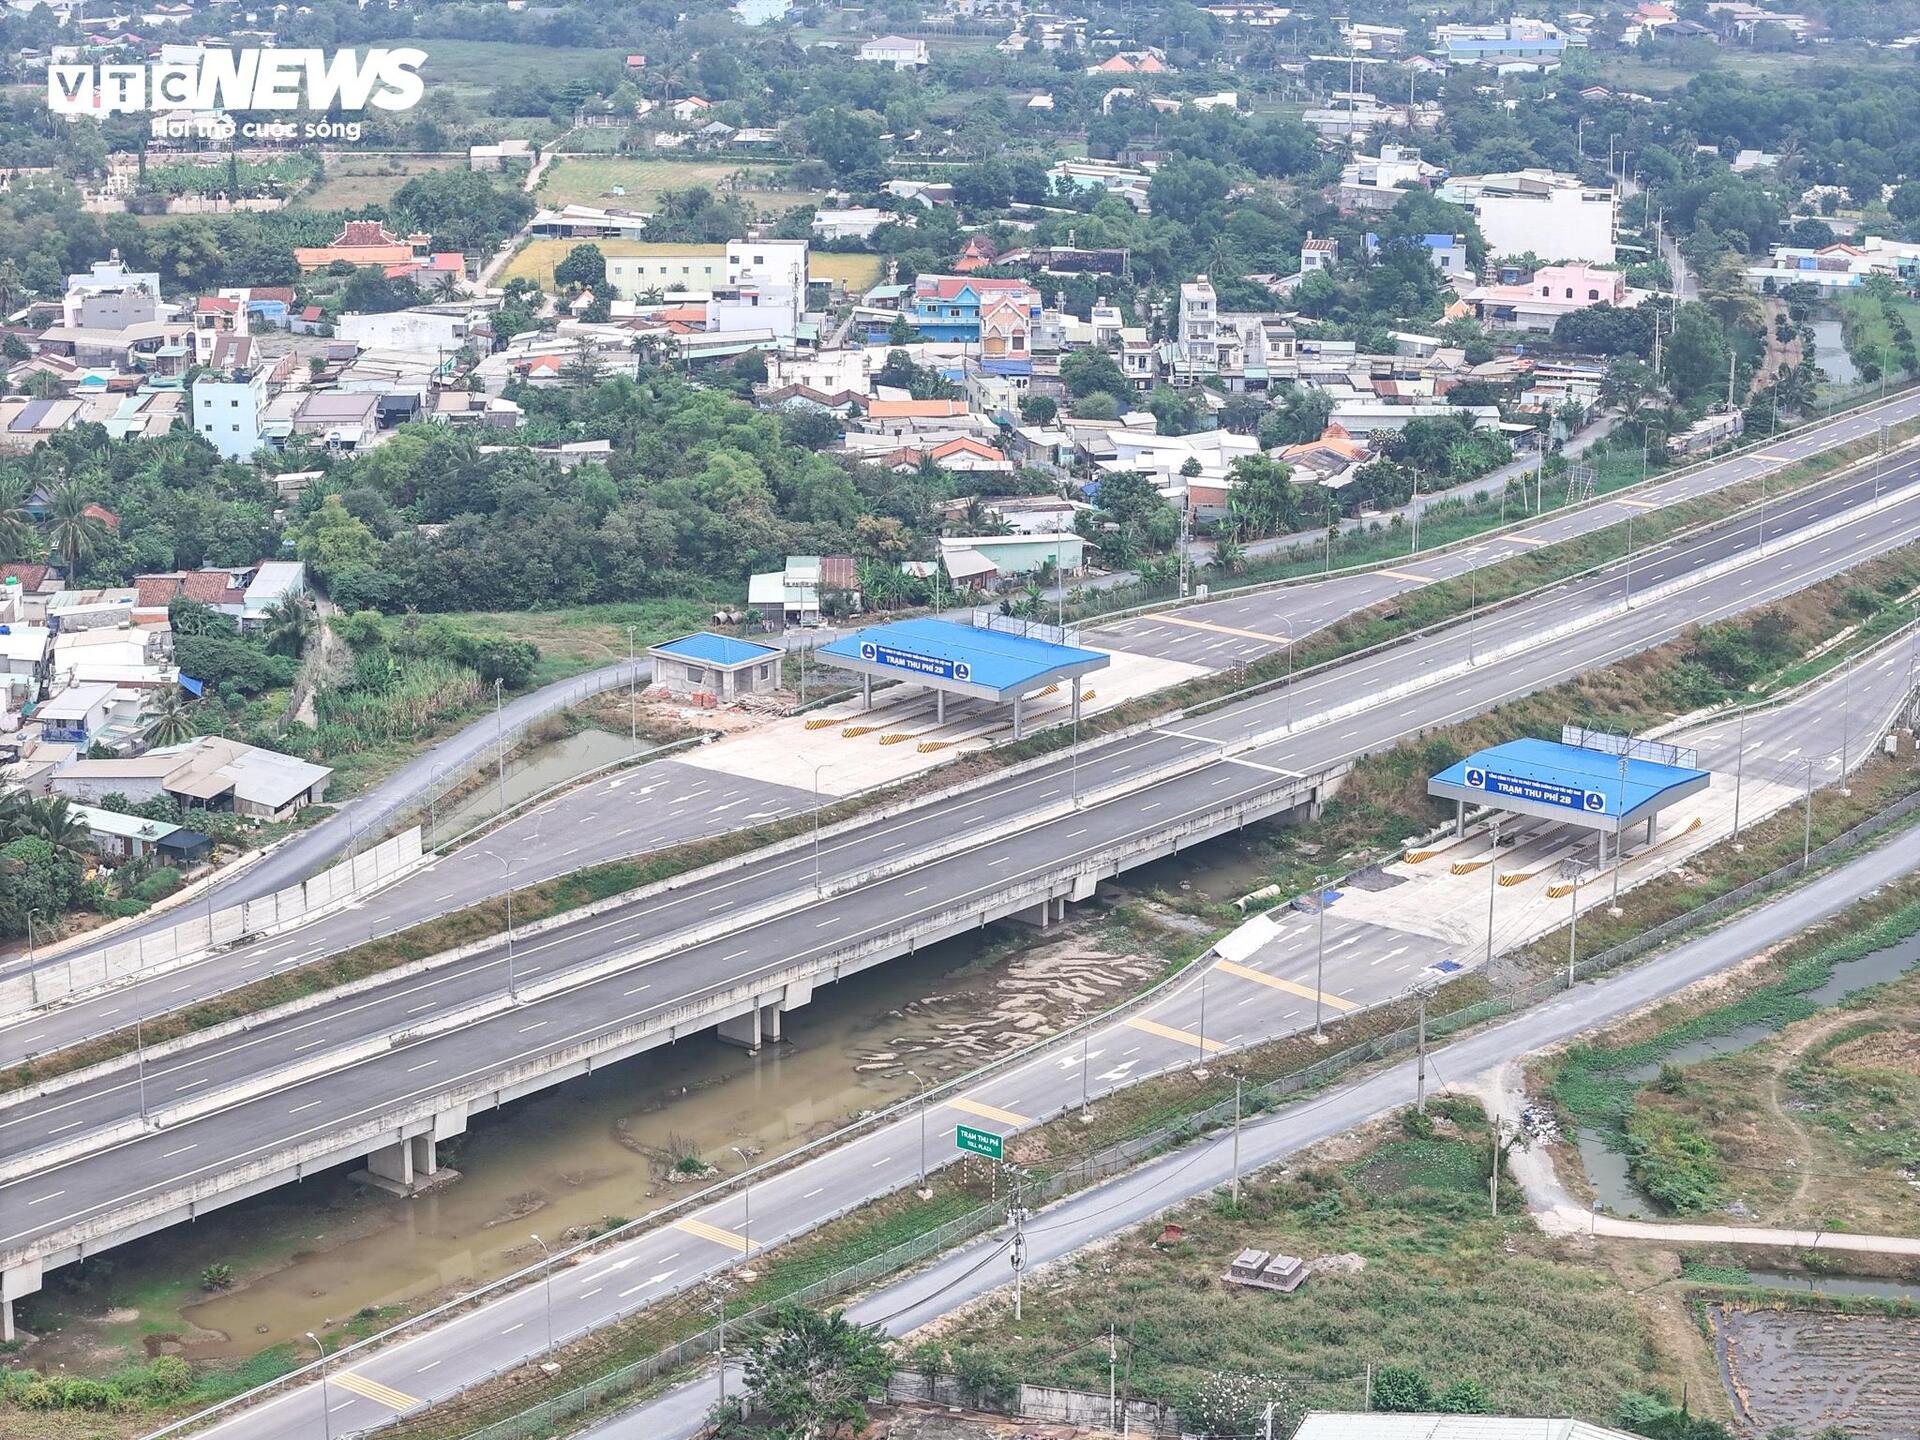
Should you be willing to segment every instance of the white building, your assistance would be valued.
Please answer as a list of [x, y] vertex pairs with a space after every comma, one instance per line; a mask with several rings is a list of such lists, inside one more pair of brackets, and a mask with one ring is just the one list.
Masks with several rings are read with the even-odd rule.
[[194, 431], [212, 444], [224, 460], [250, 461], [263, 446], [261, 420], [267, 401], [267, 374], [263, 367], [247, 371], [236, 371], [224, 376], [201, 376], [195, 380], [192, 390]]
[[809, 242], [798, 240], [740, 240], [727, 242], [724, 259], [726, 280], [712, 290], [706, 303], [706, 330], [714, 333], [769, 330], [783, 346], [792, 341], [804, 317], [809, 263]]
[[1177, 343], [1180, 367], [1185, 373], [1204, 373], [1217, 369], [1218, 309], [1216, 294], [1206, 274], [1199, 274], [1194, 282], [1181, 285], [1180, 292], [1179, 331]]
[[1615, 261], [1616, 197], [1611, 189], [1584, 186], [1577, 177], [1539, 168], [1506, 173], [1450, 178], [1436, 191], [1440, 198], [1469, 207], [1475, 215], [1493, 258], [1531, 253], [1547, 261], [1581, 261], [1591, 264], [1610, 264]]
[[861, 45], [857, 53], [859, 60], [889, 65], [898, 70], [922, 69], [930, 62], [925, 40], [889, 35], [868, 40]]
[[1407, 189], [1427, 189], [1446, 174], [1443, 168], [1421, 160], [1418, 149], [1384, 144], [1378, 156], [1359, 155], [1343, 166], [1337, 200], [1342, 210], [1381, 213], [1392, 211]]
[[468, 317], [464, 314], [426, 309], [410, 309], [396, 312], [342, 315], [335, 324], [335, 338], [366, 348], [452, 354], [464, 345], [468, 331]]
[[893, 218], [889, 213], [874, 207], [853, 207], [838, 209], [821, 209], [816, 211], [811, 227], [812, 233], [821, 240], [867, 240], [881, 226]]

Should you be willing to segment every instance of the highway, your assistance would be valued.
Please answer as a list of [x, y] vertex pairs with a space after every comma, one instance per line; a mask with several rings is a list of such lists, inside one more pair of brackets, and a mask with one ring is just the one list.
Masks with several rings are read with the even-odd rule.
[[[812, 805], [811, 793], [669, 760], [591, 782], [505, 824], [482, 840], [428, 864], [399, 885], [368, 895], [348, 909], [247, 948], [217, 953], [191, 966], [0, 1026], [0, 1065], [211, 996], [280, 968], [308, 961], [493, 895], [590, 865], [804, 812]], [[1119, 621], [1087, 633], [1095, 643], [1221, 668], [1271, 652], [1286, 641], [1419, 586], [1610, 525], [1658, 506], [1746, 480], [1920, 413], [1920, 392], [1786, 437], [1759, 454], [1736, 456], [1669, 479], [1632, 496], [1569, 513], [1552, 513], [1505, 536], [1382, 571], [1330, 578], [1187, 607], [1174, 615]], [[488, 737], [473, 726], [464, 735], [483, 749]]]
[[[1405, 734], [1463, 717], [1659, 643], [1685, 628], [1759, 605], [1920, 537], [1920, 493], [1899, 495], [1803, 545], [1782, 538], [1820, 514], [1844, 513], [1858, 483], [1835, 487], [1770, 517], [1767, 554], [1757, 556], [1758, 525], [1743, 525], [1642, 563], [1631, 579], [1636, 590], [1699, 574], [1714, 559], [1754, 556], [1738, 569], [1697, 581], [1681, 603], [1651, 604], [1604, 619], [1625, 591], [1625, 576], [1610, 573], [1386, 652], [1330, 667], [1287, 690], [1264, 694], [1126, 742], [1122, 762], [1144, 770], [1184, 755], [1246, 740], [1249, 748], [1217, 763], [914, 868], [825, 901], [815, 901], [799, 851], [784, 872], [802, 871], [803, 886], [783, 913], [670, 955], [142, 1137], [0, 1184], [0, 1206], [8, 1216], [0, 1251], [13, 1251], [157, 1193], [205, 1185], [207, 1205], [222, 1171], [412, 1098], [440, 1094], [460, 1076], [484, 1076], [508, 1061], [539, 1054], [810, 957], [824, 960], [910, 918], [952, 906], [969, 892], [1052, 871], [1116, 837], [1154, 829], [1235, 795], [1257, 795], [1392, 743]], [[373, 992], [320, 1006], [296, 1022], [321, 1027], [334, 1044], [390, 1026], [406, 997]], [[124, 1072], [103, 1099], [78, 1090], [19, 1107], [13, 1152], [46, 1144], [58, 1120], [34, 1133], [27, 1115], [53, 1120], [47, 1104], [130, 1108]], [[285, 1064], [284, 1050], [225, 1049], [219, 1043], [174, 1058], [226, 1076]], [[585, 933], [543, 968], [595, 959], [609, 948], [605, 934]], [[1069, 783], [1070, 759], [1012, 781], [1034, 799], [1047, 778]], [[504, 953], [486, 969], [472, 960], [478, 983], [504, 989]], [[936, 808], [915, 821], [951, 834], [958, 811]], [[1515, 653], [1465, 669], [1469, 655], [1503, 642]], [[200, 1087], [196, 1072], [179, 1070], [167, 1077], [177, 1096]], [[751, 891], [760, 872], [747, 868], [716, 882]], [[1102, 751], [1088, 751], [1079, 767], [1111, 776]], [[1571, 631], [1551, 645], [1531, 641], [1549, 628]], [[1368, 703], [1395, 686], [1412, 686], [1390, 702]], [[1920, 462], [1908, 462], [1889, 482], [1912, 478]], [[1444, 684], [1418, 684], [1422, 672], [1449, 675]], [[901, 844], [883, 834], [847, 843]], [[710, 901], [717, 912], [740, 902]]]
[[[928, 1167], [952, 1159], [952, 1125], [960, 1120], [1001, 1132], [1017, 1130], [1225, 1045], [1299, 1031], [1311, 1025], [1312, 928], [1303, 915], [1283, 919], [1281, 940], [1243, 967], [1210, 967], [1170, 990], [1148, 1008], [1057, 1045], [965, 1087], [926, 1117]], [[551, 1288], [555, 1334], [563, 1339], [700, 1284], [788, 1235], [805, 1231], [863, 1198], [913, 1184], [922, 1164], [922, 1116], [905, 1104], [893, 1120], [753, 1185], [749, 1235], [746, 1197], [730, 1194], [624, 1243], [573, 1257], [555, 1273]], [[1459, 1082], [1494, 1063], [1567, 1037], [1764, 949], [1913, 868], [1903, 842], [1897, 840], [1774, 903], [1644, 965], [1580, 988], [1434, 1055], [1436, 1076]], [[543, 1349], [546, 1290], [529, 1284], [331, 1370], [326, 1398], [335, 1434], [376, 1426], [395, 1413], [432, 1403]], [[1184, 1149], [1042, 1213], [1028, 1229], [1034, 1263], [1044, 1263], [1225, 1180], [1229, 1149], [1217, 1138]], [[1267, 1164], [1409, 1100], [1411, 1067], [1402, 1065], [1248, 1124], [1241, 1141], [1248, 1169]], [[999, 1238], [960, 1252], [882, 1291], [857, 1314], [892, 1317], [896, 1332], [917, 1325], [1008, 1277], [1000, 1263], [956, 1284]], [[1379, 937], [1329, 917], [1328, 1012], [1404, 992], [1410, 978], [1385, 976]], [[225, 1440], [322, 1435], [321, 1391], [310, 1382], [208, 1430]], [[680, 1433], [673, 1403], [704, 1405], [712, 1376], [677, 1401], [642, 1409], [606, 1433], [637, 1438]], [[1806, 695], [1791, 718], [1776, 716], [1788, 732], [1822, 728], [1837, 716], [1838, 685]], [[1905, 685], [1904, 658], [1900, 671], [1878, 662], [1871, 688], [1854, 676], [1851, 704], [1877, 709]], [[1431, 951], [1416, 958], [1423, 973], [1448, 955]]]

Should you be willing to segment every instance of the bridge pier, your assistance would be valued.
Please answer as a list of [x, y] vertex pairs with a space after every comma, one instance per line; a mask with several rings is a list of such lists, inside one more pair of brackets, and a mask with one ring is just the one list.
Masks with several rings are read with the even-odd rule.
[[714, 1032], [720, 1041], [755, 1054], [766, 1043], [778, 1044], [782, 1037], [782, 1015], [788, 1008], [795, 1008], [811, 995], [811, 988], [806, 986], [805, 994], [795, 999], [795, 987], [789, 986], [778, 996], [771, 999], [761, 998], [743, 1014], [721, 1021]]
[[409, 1197], [442, 1187], [460, 1178], [457, 1171], [439, 1165], [437, 1150], [438, 1141], [465, 1132], [467, 1114], [462, 1110], [435, 1116], [428, 1129], [399, 1139], [368, 1154], [366, 1170], [354, 1174], [354, 1179], [400, 1196]]
[[43, 1261], [36, 1258], [21, 1263], [0, 1273], [0, 1343], [11, 1343], [18, 1338], [15, 1322], [14, 1301], [41, 1290], [44, 1271]]
[[1067, 897], [1060, 896], [1047, 898], [1008, 917], [1013, 921], [1038, 929], [1045, 929], [1056, 923], [1064, 921], [1066, 915]]

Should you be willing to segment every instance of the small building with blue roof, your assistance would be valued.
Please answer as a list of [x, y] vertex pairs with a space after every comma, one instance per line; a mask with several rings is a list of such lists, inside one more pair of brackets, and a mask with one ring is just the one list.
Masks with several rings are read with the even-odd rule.
[[701, 631], [649, 647], [647, 653], [653, 661], [653, 682], [674, 696], [689, 697], [711, 693], [719, 703], [731, 703], [743, 695], [775, 691], [780, 686], [780, 662], [785, 652], [777, 646]]
[[1110, 655], [1066, 642], [1072, 637], [1054, 627], [1006, 620], [978, 612], [972, 626], [927, 617], [868, 627], [817, 649], [816, 658], [861, 676], [863, 701], [870, 703], [873, 679], [922, 684], [935, 692], [937, 723], [945, 723], [945, 697], [950, 694], [1013, 706], [1014, 739], [1024, 735], [1023, 699], [1060, 684], [1071, 681], [1073, 714], [1077, 720], [1080, 704], [1079, 678], [1110, 664]]
[[1429, 779], [1429, 794], [1455, 801], [1461, 819], [1468, 804], [1483, 805], [1502, 812], [1547, 819], [1617, 836], [1644, 820], [1650, 841], [1659, 812], [1711, 786], [1711, 773], [1674, 761], [1691, 756], [1672, 747], [1632, 741], [1616, 745], [1587, 745], [1523, 738], [1478, 751]]

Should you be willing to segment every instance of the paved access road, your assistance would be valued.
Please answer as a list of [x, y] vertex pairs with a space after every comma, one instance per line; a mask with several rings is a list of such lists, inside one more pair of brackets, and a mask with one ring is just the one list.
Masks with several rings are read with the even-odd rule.
[[[1554, 1000], [1432, 1052], [1429, 1065], [1443, 1092], [1449, 1079], [1456, 1084], [1581, 1034], [1760, 953], [1912, 871], [1913, 863], [1899, 839], [1722, 928], [1636, 968], [1578, 988]], [[1232, 1137], [1222, 1134], [1193, 1144], [1038, 1212], [1024, 1228], [1030, 1267], [1053, 1263], [1229, 1182], [1232, 1171]], [[1415, 1068], [1409, 1060], [1244, 1124], [1239, 1144], [1243, 1174], [1287, 1160], [1308, 1148], [1412, 1102]], [[865, 1297], [849, 1309], [850, 1317], [902, 1336], [1010, 1283], [1003, 1229]], [[696, 1433], [718, 1390], [712, 1370], [584, 1433], [594, 1440], [681, 1440]], [[305, 1398], [304, 1414], [319, 1421], [318, 1399], [309, 1393]], [[220, 1427], [222, 1436], [266, 1434], [231, 1425]], [[369, 1406], [353, 1422], [364, 1425]]]
[[[749, 1235], [746, 1197], [732, 1195], [629, 1242], [579, 1257], [556, 1272], [551, 1287], [555, 1335], [564, 1338], [703, 1283], [785, 1236], [805, 1230], [863, 1197], [911, 1185], [922, 1169], [953, 1159], [953, 1126], [960, 1121], [1003, 1133], [1034, 1123], [1228, 1043], [1294, 1032], [1311, 1027], [1311, 924], [1297, 916], [1284, 921], [1282, 939], [1245, 967], [1211, 967], [1140, 1012], [978, 1082], [923, 1117], [909, 1104], [894, 1121], [753, 1186]], [[1636, 969], [1583, 987], [1493, 1029], [1441, 1049], [1432, 1058], [1436, 1078], [1459, 1083], [1509, 1057], [1556, 1042], [1728, 966], [1825, 917], [1913, 867], [1897, 840], [1773, 904]], [[335, 1434], [377, 1425], [395, 1413], [429, 1404], [544, 1348], [546, 1290], [534, 1284], [332, 1370], [325, 1397]], [[1027, 1227], [1032, 1264], [1046, 1263], [1226, 1181], [1231, 1161], [1229, 1143], [1219, 1138], [1191, 1146], [1041, 1213]], [[1410, 1100], [1412, 1067], [1404, 1064], [1247, 1124], [1241, 1141], [1244, 1166], [1253, 1170]], [[1008, 1281], [1001, 1235], [967, 1248], [863, 1301], [855, 1314], [900, 1334]], [[1370, 946], [1344, 944], [1360, 929], [1328, 917], [1328, 1011], [1400, 993], [1409, 977], [1384, 978]], [[207, 1431], [226, 1440], [323, 1435], [322, 1391], [312, 1382]], [[642, 1440], [688, 1433], [714, 1395], [712, 1375], [615, 1421], [601, 1433]], [[1801, 720], [1816, 719], [1832, 699], [1816, 692]], [[1420, 955], [1423, 970], [1445, 955]]]
[[[1115, 837], [1154, 831], [1174, 818], [1215, 808], [1220, 792], [1249, 794], [1392, 743], [1406, 733], [1462, 717], [1658, 643], [1684, 628], [1760, 605], [1920, 536], [1920, 493], [1899, 496], [1806, 544], [1788, 544], [1769, 533], [1770, 551], [1729, 573], [1699, 582], [1672, 601], [1582, 626], [1551, 646], [1525, 642], [1535, 627], [1566, 624], [1620, 596], [1624, 577], [1602, 576], [1503, 612], [1502, 624], [1520, 652], [1327, 724], [1306, 724], [1216, 764], [823, 901], [806, 898], [774, 917], [624, 972], [553, 994], [472, 1024], [0, 1186], [0, 1207], [19, 1219], [0, 1234], [0, 1248], [22, 1244], [90, 1217], [119, 1212], [135, 1198], [209, 1182], [240, 1160], [269, 1154], [410, 1099], [424, 1101], [463, 1076], [490, 1075], [508, 1060], [544, 1053], [811, 957], [823, 958], [919, 915], [939, 913], [966, 894], [1025, 875], [1039, 876]], [[1143, 764], [1150, 745], [1218, 744], [1280, 732], [1288, 721], [1372, 696], [1423, 671], [1446, 672], [1496, 636], [1456, 628], [1386, 653], [1331, 667], [1284, 693], [1261, 696], [1129, 743], [1128, 760]], [[337, 999], [299, 1020], [329, 1026], [328, 1036], [389, 1033], [397, 996]], [[200, 1064], [273, 1069], [286, 1062], [276, 1047], [266, 1055], [214, 1043]], [[1757, 526], [1699, 541], [1700, 552], [1758, 542]], [[1066, 779], [1064, 761], [1016, 779], [1025, 786]], [[606, 947], [590, 933], [579, 938], [574, 964], [598, 957]], [[1682, 553], [1648, 564], [1697, 571], [1702, 555]], [[112, 1097], [91, 1102], [128, 1113], [124, 1077]], [[1803, 502], [1803, 508], [1845, 507], [1842, 491]], [[47, 1144], [51, 1123], [33, 1136], [21, 1125], [22, 1149]], [[1836, 726], [1822, 729], [1818, 750], [1839, 750]], [[1773, 522], [1797, 526], [1805, 517], [1789, 509]], [[176, 1096], [199, 1086], [177, 1079]], [[751, 887], [751, 870], [732, 877]], [[423, 997], [422, 1014], [440, 1005]]]

